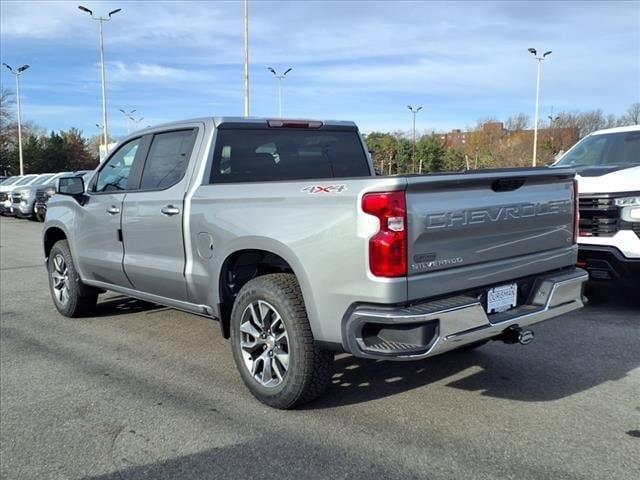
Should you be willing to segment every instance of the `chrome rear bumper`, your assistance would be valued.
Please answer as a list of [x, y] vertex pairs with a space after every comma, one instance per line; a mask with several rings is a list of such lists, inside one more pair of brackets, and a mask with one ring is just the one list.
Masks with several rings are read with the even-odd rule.
[[526, 327], [580, 308], [584, 306], [582, 294], [583, 284], [589, 279], [586, 271], [577, 268], [567, 272], [541, 276], [537, 278], [526, 303], [507, 311], [488, 315], [478, 298], [462, 295], [405, 307], [359, 306], [352, 310], [343, 323], [343, 336], [345, 348], [357, 357], [408, 360], [425, 358], [449, 351], [468, 344], [498, 336], [510, 327]]

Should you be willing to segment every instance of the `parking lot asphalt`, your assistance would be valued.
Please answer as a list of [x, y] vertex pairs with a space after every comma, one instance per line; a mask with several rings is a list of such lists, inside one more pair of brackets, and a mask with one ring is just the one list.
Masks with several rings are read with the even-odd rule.
[[40, 244], [41, 224], [2, 217], [0, 227], [0, 477], [4, 479], [220, 479], [224, 478], [359, 479], [410, 478], [441, 479], [640, 479], [640, 295], [600, 294], [587, 308], [536, 327], [536, 342], [526, 347], [492, 342], [471, 353], [453, 353], [414, 363], [363, 361], [344, 354], [337, 355], [334, 382], [326, 396], [296, 411], [275, 411], [257, 402], [243, 386], [217, 322], [113, 294], [104, 294], [93, 318], [69, 319], [58, 315], [50, 300]]

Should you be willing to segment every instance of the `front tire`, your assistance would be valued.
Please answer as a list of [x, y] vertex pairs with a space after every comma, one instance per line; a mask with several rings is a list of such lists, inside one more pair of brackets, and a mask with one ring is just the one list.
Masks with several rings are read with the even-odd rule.
[[67, 240], [59, 240], [52, 248], [49, 254], [48, 263], [49, 281], [50, 291], [57, 310], [66, 317], [77, 317], [85, 315], [94, 310], [97, 302], [98, 292], [97, 290], [82, 283], [75, 267]]
[[293, 274], [270, 274], [253, 279], [243, 286], [236, 299], [231, 313], [231, 341], [234, 360], [245, 384], [254, 396], [263, 403], [279, 409], [287, 409], [297, 407], [322, 395], [330, 383], [333, 371], [333, 353], [320, 349], [314, 342], [299, 284]]

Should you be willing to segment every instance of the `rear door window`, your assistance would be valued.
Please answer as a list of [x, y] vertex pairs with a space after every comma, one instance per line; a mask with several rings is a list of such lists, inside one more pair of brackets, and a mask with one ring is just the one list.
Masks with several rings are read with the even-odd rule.
[[248, 182], [359, 177], [370, 176], [368, 161], [357, 131], [340, 131], [301, 129], [222, 129], [217, 132], [216, 146], [210, 183]]
[[184, 176], [195, 141], [197, 129], [191, 129], [161, 133], [154, 135], [142, 174], [140, 189], [144, 190], [165, 189], [177, 184]]

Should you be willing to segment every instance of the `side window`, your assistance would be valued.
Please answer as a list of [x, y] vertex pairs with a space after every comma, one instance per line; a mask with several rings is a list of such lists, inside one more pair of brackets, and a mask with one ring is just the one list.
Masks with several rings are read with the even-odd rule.
[[144, 190], [155, 189], [164, 189], [173, 186], [183, 178], [195, 140], [197, 129], [191, 129], [157, 134], [153, 138], [143, 171], [140, 188]]
[[111, 192], [127, 190], [129, 178], [135, 157], [142, 139], [138, 138], [129, 142], [121, 147], [107, 162], [105, 166], [99, 171], [93, 192]]

